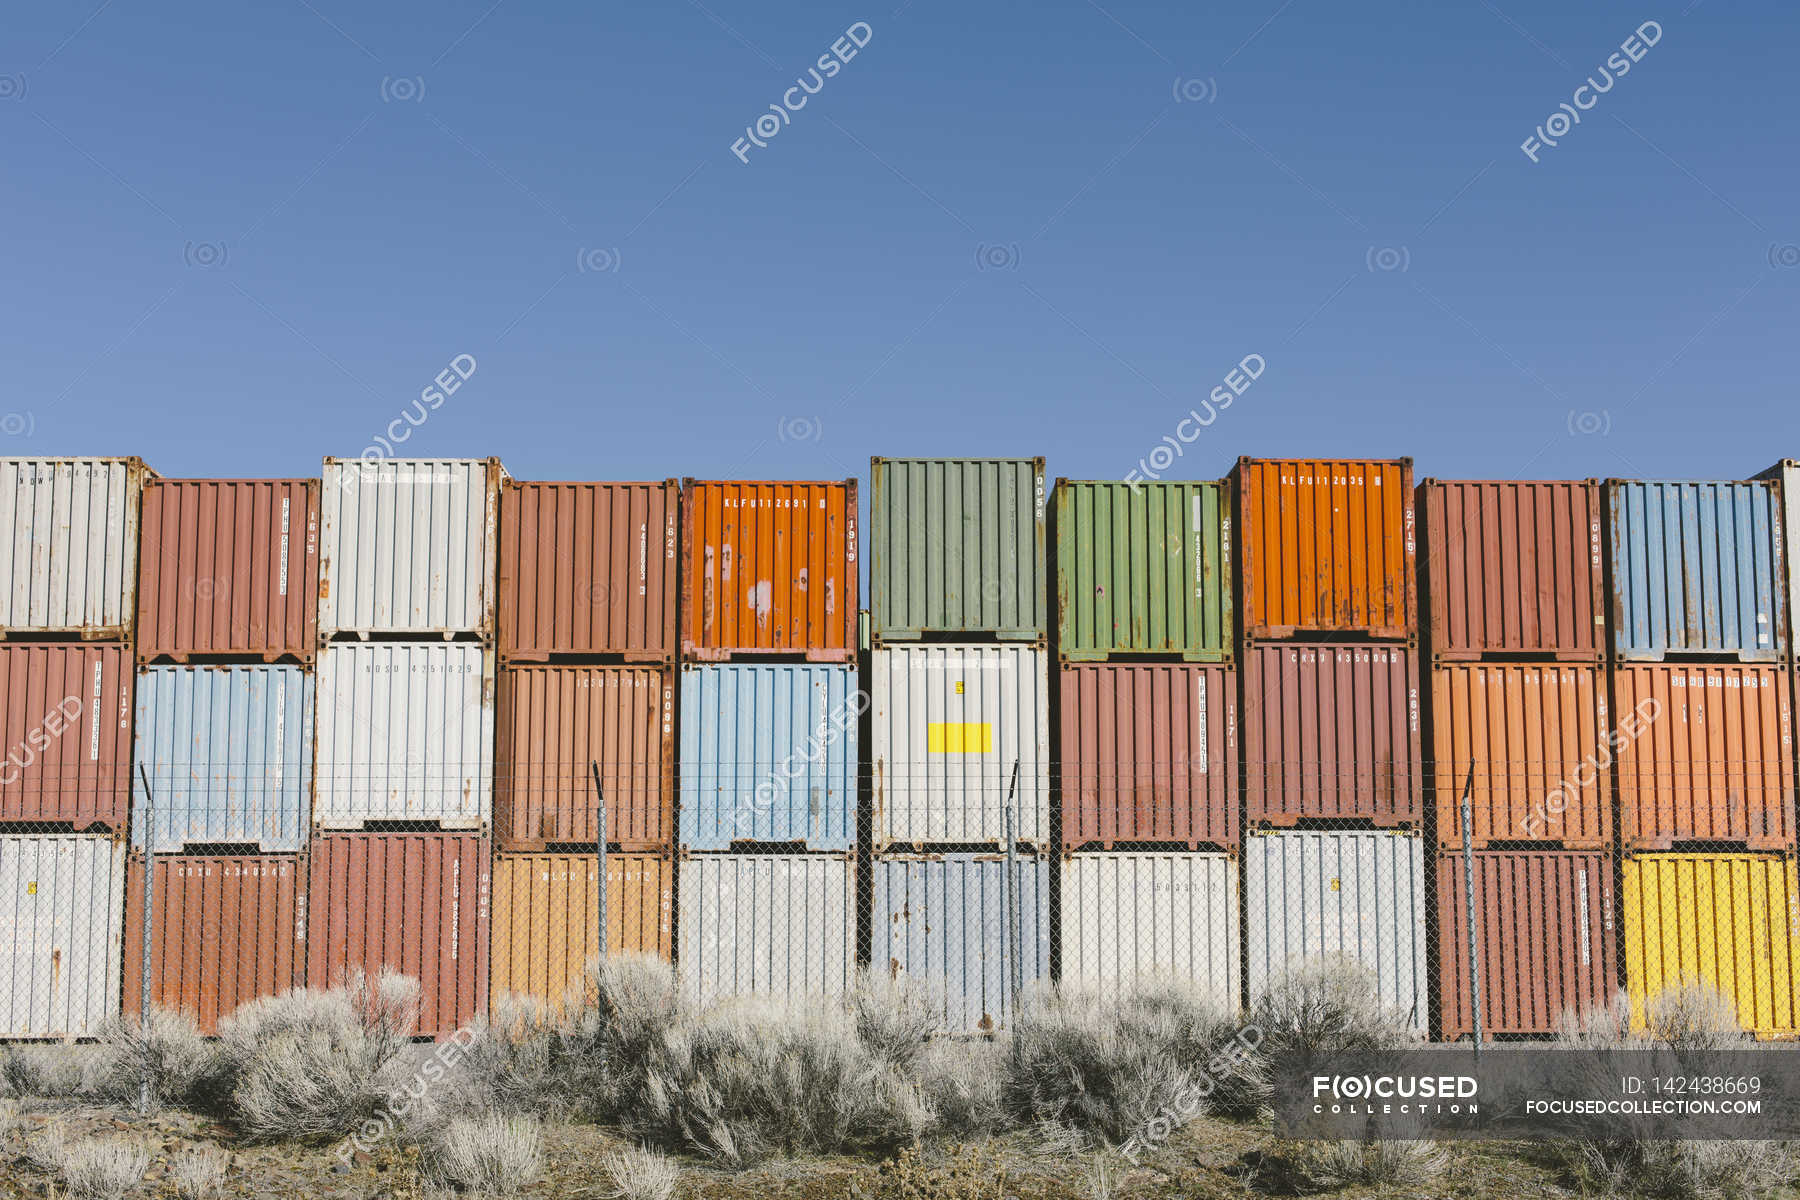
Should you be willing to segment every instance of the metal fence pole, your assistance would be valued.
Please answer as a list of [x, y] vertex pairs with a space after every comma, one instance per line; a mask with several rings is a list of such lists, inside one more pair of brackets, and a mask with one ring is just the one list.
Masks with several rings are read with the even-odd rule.
[[[145, 794], [143, 811], [144, 847], [143, 916], [139, 1037], [147, 1039], [150, 1034], [150, 1018], [152, 1002], [152, 977], [155, 832], [153, 791], [144, 764], [139, 763], [139, 771]], [[150, 1061], [147, 1054], [144, 1060], [144, 1072], [140, 1081], [138, 1108], [140, 1113], [149, 1113], [151, 1105]]]
[[1019, 762], [1015, 759], [1004, 812], [1007, 856], [1006, 865], [1006, 891], [1007, 953], [1005, 961], [1012, 993], [1012, 1026], [1016, 1033], [1023, 980], [1021, 941], [1022, 937], [1021, 902], [1018, 894], [1017, 823], [1015, 804]]
[[596, 799], [596, 834], [599, 881], [598, 893], [599, 943], [599, 957], [603, 959], [607, 956], [608, 931], [607, 924], [608, 915], [607, 846], [606, 811], [604, 796], [597, 760], [589, 760]]
[[1475, 764], [1471, 759], [1460, 806], [1460, 818], [1463, 852], [1463, 869], [1466, 915], [1468, 930], [1469, 975], [1472, 1001], [1474, 1052], [1478, 1063], [1483, 1039], [1482, 1014], [1482, 994], [1473, 861], [1472, 799]]

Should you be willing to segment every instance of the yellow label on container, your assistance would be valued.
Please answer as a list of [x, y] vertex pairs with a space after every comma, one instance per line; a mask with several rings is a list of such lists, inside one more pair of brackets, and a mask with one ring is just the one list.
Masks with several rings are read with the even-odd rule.
[[930, 723], [928, 727], [928, 753], [939, 754], [984, 754], [993, 752], [993, 728], [991, 723]]

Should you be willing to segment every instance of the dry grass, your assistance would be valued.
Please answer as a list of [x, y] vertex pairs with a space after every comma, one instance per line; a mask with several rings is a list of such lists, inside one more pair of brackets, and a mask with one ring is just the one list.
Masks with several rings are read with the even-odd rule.
[[678, 1166], [664, 1154], [650, 1147], [634, 1146], [606, 1153], [602, 1159], [602, 1167], [612, 1184], [612, 1189], [605, 1194], [615, 1200], [671, 1200], [679, 1184], [680, 1174]]
[[118, 1200], [141, 1181], [149, 1165], [150, 1153], [144, 1145], [124, 1140], [92, 1138], [70, 1145], [63, 1153], [58, 1173], [72, 1200]]
[[170, 1180], [181, 1200], [212, 1200], [221, 1194], [228, 1169], [229, 1156], [222, 1151], [209, 1147], [196, 1147], [185, 1151], [172, 1160], [169, 1171]]
[[458, 1188], [465, 1193], [511, 1195], [536, 1181], [543, 1169], [543, 1138], [538, 1122], [524, 1117], [495, 1115], [482, 1118], [454, 1117], [435, 1136], [426, 1154], [426, 1176], [436, 1183]]

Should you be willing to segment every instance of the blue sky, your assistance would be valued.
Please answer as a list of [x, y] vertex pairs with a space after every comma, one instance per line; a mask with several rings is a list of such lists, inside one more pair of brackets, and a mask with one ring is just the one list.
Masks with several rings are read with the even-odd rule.
[[[499, 454], [517, 478], [864, 477], [869, 454], [1045, 454], [1053, 476], [1121, 477], [1249, 353], [1267, 361], [1264, 375], [1188, 447], [1172, 474], [1215, 478], [1239, 455], [1413, 455], [1421, 477], [1732, 476], [1800, 452], [1792, 401], [1797, 368], [1800, 9], [1763, 0], [1664, 7], [1484, 0], [1362, 6], [1292, 3], [758, 4], [689, 0], [644, 7], [488, 0], [370, 6], [334, 0], [143, 4], [17, 0], [0, 51], [6, 396], [0, 403], [0, 453], [139, 453], [166, 475], [314, 475], [321, 454], [358, 454], [459, 354], [477, 371], [413, 433], [405, 449], [425, 455]], [[1662, 36], [1535, 164], [1519, 147], [1647, 20]], [[745, 163], [731, 145], [859, 20], [868, 41]]]

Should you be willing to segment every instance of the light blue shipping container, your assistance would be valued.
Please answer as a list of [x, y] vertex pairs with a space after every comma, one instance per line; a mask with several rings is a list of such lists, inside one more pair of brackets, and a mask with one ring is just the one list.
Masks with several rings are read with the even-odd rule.
[[133, 779], [132, 847], [142, 850], [147, 830], [153, 828], [156, 853], [180, 852], [188, 844], [253, 844], [265, 852], [299, 852], [306, 846], [311, 788], [315, 694], [313, 674], [296, 665], [156, 666], [140, 671], [136, 695], [135, 757], [148, 774], [154, 797], [154, 813], [147, 818], [142, 781]]
[[1616, 653], [1621, 660], [1661, 661], [1671, 654], [1729, 655], [1745, 661], [1775, 661], [1783, 658], [1785, 645], [1784, 572], [1778, 484], [1766, 482], [1708, 481], [1655, 482], [1612, 480], [1607, 485], [1611, 530], [1612, 562], [1610, 587]]
[[1016, 948], [1009, 930], [1006, 856], [989, 853], [950, 854], [874, 859], [870, 966], [877, 972], [898, 972], [923, 985], [941, 1004], [943, 1033], [986, 1033], [1008, 1026], [1016, 1007], [1010, 964], [1015, 960], [1028, 997], [1032, 986], [1050, 978], [1050, 863], [1044, 859], [1021, 855], [1015, 865], [1019, 933]]
[[856, 669], [842, 665], [784, 664], [697, 664], [682, 668], [680, 707], [681, 732], [679, 837], [684, 849], [719, 852], [742, 842], [804, 843], [810, 851], [844, 851], [856, 848], [858, 725], [867, 699], [858, 691]]

